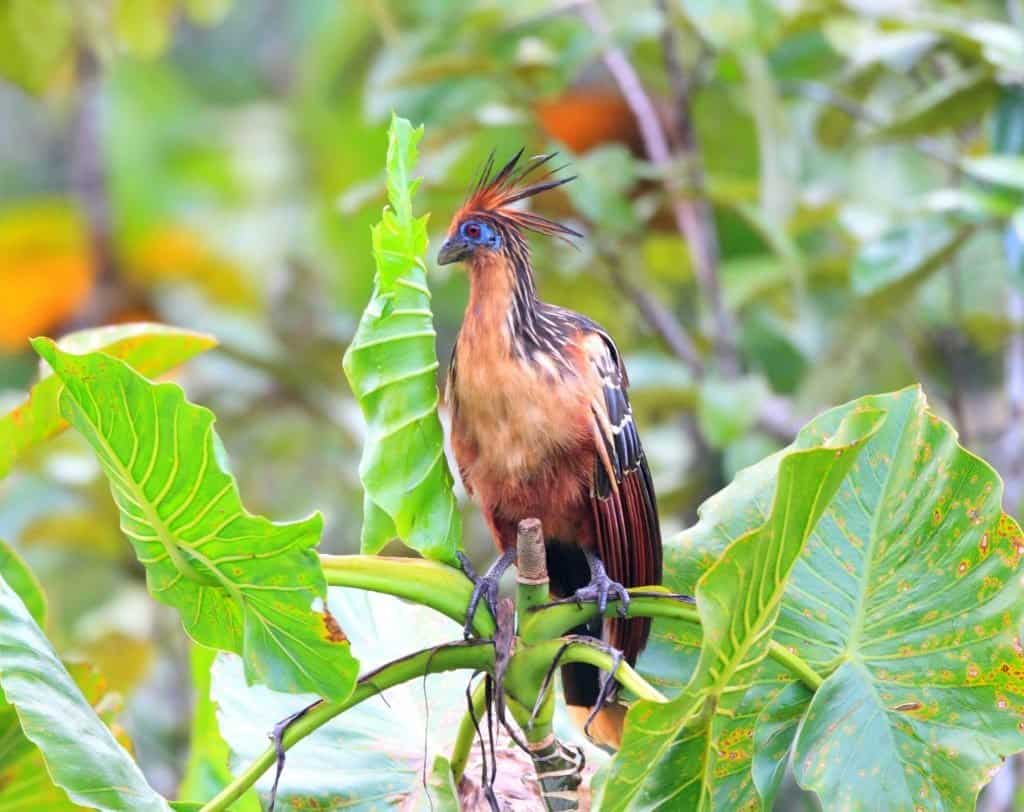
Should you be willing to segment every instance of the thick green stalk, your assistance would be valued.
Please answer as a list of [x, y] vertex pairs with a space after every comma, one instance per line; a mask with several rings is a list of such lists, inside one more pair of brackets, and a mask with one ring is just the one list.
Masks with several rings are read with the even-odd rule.
[[[351, 696], [343, 702], [321, 702], [289, 726], [282, 739], [281, 745], [286, 750], [344, 711], [393, 686], [433, 673], [457, 670], [492, 670], [494, 663], [494, 650], [490, 642], [473, 641], [446, 645], [421, 651], [390, 663], [362, 677]], [[202, 807], [201, 812], [219, 812], [226, 810], [268, 770], [274, 765], [276, 758], [275, 748], [271, 745], [214, 798]]]
[[[585, 622], [596, 613], [596, 607], [589, 603], [581, 607], [569, 602], [537, 607], [531, 611], [520, 627], [520, 637], [526, 643], [537, 643], [554, 638]], [[628, 590], [632, 596], [627, 612], [628, 617], [666, 618], [700, 625], [700, 619], [696, 607], [667, 592], [659, 596], [657, 587], [641, 587]], [[784, 667], [813, 691], [817, 690], [823, 682], [823, 677], [798, 655], [773, 640], [768, 644], [768, 656]], [[617, 616], [618, 606], [616, 602], [608, 605], [604, 617], [611, 618]]]
[[[520, 649], [510, 662], [506, 678], [507, 692], [525, 704], [535, 701], [539, 690], [555, 659], [559, 655], [559, 665], [576, 662], [594, 665], [603, 670], [611, 672], [614, 666], [614, 657], [600, 641], [579, 637], [567, 641], [560, 638], [545, 641]], [[614, 672], [615, 679], [625, 688], [640, 698], [658, 702], [667, 702], [666, 698], [634, 670], [625, 660], [621, 660]]]
[[[320, 555], [320, 561], [328, 585], [357, 588], [389, 594], [421, 604], [447, 615], [461, 625], [464, 621], [473, 585], [458, 569], [425, 559], [358, 555]], [[474, 617], [474, 631], [479, 638], [492, 638], [495, 632], [495, 621], [482, 601]]]
[[[519, 633], [522, 640], [527, 643], [537, 643], [556, 638], [584, 623], [596, 614], [596, 606], [591, 603], [580, 605], [572, 602], [542, 605], [532, 609], [522, 622]], [[657, 587], [641, 587], [628, 590], [631, 596], [626, 617], [661, 617], [700, 623], [696, 607], [691, 603], [685, 602], [672, 593]], [[617, 616], [619, 609], [619, 602], [610, 602], [604, 616], [610, 618]]]

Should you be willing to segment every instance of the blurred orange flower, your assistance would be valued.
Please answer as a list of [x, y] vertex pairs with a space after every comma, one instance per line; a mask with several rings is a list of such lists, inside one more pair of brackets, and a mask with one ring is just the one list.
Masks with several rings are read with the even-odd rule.
[[71, 206], [60, 200], [47, 200], [0, 212], [0, 351], [25, 350], [28, 337], [47, 333], [71, 317], [87, 299], [93, 287], [93, 271], [85, 232], [79, 219]]

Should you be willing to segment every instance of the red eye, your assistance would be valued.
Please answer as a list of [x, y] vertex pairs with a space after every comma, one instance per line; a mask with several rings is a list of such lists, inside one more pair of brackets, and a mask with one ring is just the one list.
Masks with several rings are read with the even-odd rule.
[[481, 227], [475, 223], [470, 223], [465, 226], [464, 233], [470, 239], [479, 239], [482, 233]]

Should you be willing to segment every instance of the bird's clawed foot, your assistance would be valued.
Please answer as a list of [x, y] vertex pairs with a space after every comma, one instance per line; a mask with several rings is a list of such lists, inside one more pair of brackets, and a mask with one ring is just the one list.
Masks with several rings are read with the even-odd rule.
[[603, 615], [607, 607], [610, 597], [619, 600], [618, 613], [624, 619], [627, 615], [630, 597], [625, 587], [608, 576], [602, 563], [593, 553], [587, 551], [586, 555], [591, 569], [591, 579], [588, 585], [577, 590], [572, 598], [581, 606], [585, 602], [597, 603], [599, 614]]
[[478, 576], [466, 555], [460, 551], [457, 555], [463, 573], [472, 581], [474, 586], [468, 606], [464, 626], [464, 635], [467, 640], [473, 636], [473, 623], [477, 609], [481, 600], [485, 602], [496, 622], [498, 617], [497, 606], [500, 579], [509, 566], [516, 561], [516, 552], [514, 548], [503, 553], [501, 557], [491, 566], [483, 576]]

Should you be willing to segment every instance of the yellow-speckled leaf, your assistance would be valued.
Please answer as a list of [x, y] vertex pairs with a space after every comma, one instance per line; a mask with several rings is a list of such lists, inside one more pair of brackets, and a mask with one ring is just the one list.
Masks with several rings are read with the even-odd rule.
[[[719, 780], [732, 771], [733, 762], [741, 760], [735, 721], [767, 650], [789, 575], [809, 535], [882, 419], [881, 412], [867, 407], [851, 413], [825, 437], [809, 447], [796, 448], [782, 455], [767, 503], [767, 512], [756, 525], [731, 542], [695, 585], [703, 635], [697, 666], [680, 694], [666, 704], [642, 700], [630, 707], [621, 748], [612, 762], [594, 805], [603, 810], [642, 808], [701, 810], [715, 808]], [[738, 809], [731, 801], [719, 808]]]
[[[1024, 748], [1024, 653], [1018, 635], [1024, 600], [1019, 581], [1024, 539], [1017, 524], [1001, 510], [1001, 483], [991, 467], [959, 446], [952, 427], [931, 413], [919, 388], [864, 398], [826, 412], [803, 429], [793, 446], [805, 447], [830, 434], [853, 409], [871, 408], [886, 411], [886, 421], [868, 444], [812, 534], [791, 573], [773, 639], [803, 658], [826, 680], [801, 715], [793, 763], [799, 782], [820, 794], [825, 809], [972, 809], [978, 791], [1006, 756]], [[734, 483], [703, 505], [700, 524], [667, 544], [666, 583], [678, 591], [690, 591], [731, 542], [765, 520], [782, 452], [740, 473]], [[731, 760], [712, 775], [710, 808], [728, 810], [760, 807], [750, 770], [755, 740], [767, 740], [769, 733], [754, 728], [779, 722], [766, 707], [794, 679], [774, 661], [764, 661], [726, 728]], [[671, 695], [694, 667], [700, 636], [695, 628], [660, 621], [641, 666]], [[789, 752], [757, 752], [762, 788], [770, 788], [771, 759], [788, 760]], [[871, 778], [850, 782], [844, 768]]]

